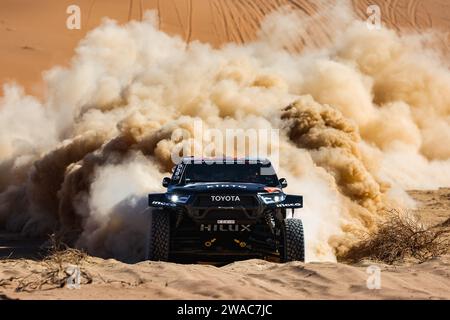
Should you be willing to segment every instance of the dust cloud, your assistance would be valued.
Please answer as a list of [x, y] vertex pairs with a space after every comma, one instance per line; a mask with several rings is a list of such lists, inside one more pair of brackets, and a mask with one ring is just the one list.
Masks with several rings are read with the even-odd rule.
[[96, 255], [134, 261], [143, 258], [148, 216], [145, 200], [146, 193], [163, 190], [159, 183], [172, 169], [171, 152], [180, 143], [193, 143], [188, 139], [182, 140], [174, 133], [180, 129], [193, 133], [193, 123], [201, 119], [204, 127], [222, 130], [234, 128], [280, 129], [279, 152], [279, 175], [288, 178], [288, 192], [305, 195], [305, 208], [294, 214], [305, 222], [308, 261], [333, 261], [348, 250], [363, 232], [375, 229], [386, 207], [414, 205], [404, 190], [450, 186], [450, 71], [441, 58], [424, 46], [420, 35], [399, 35], [389, 29], [369, 30], [364, 22], [356, 20], [348, 6], [341, 5], [329, 23], [329, 28], [335, 31], [334, 42], [322, 49], [296, 47], [296, 33], [286, 30], [307, 30], [320, 16], [305, 20], [292, 8], [285, 8], [268, 16], [262, 24], [258, 41], [241, 45], [230, 43], [218, 49], [197, 41], [186, 44], [180, 38], [159, 32], [156, 13], [148, 11], [143, 21], [119, 25], [107, 19], [81, 41], [69, 68], [55, 67], [44, 74], [49, 93], [43, 101], [25, 95], [19, 85], [5, 84], [0, 107], [0, 226], [32, 236], [58, 232], [69, 242]]

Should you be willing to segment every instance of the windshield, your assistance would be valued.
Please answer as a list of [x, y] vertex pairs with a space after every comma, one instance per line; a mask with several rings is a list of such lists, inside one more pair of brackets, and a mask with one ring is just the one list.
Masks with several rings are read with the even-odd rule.
[[230, 164], [217, 163], [211, 164], [201, 163], [203, 164], [186, 164], [184, 172], [180, 184], [199, 182], [230, 182], [253, 183], [257, 183], [272, 187], [277, 187], [279, 185], [278, 179], [272, 166], [269, 164], [256, 163], [252, 164], [247, 163], [237, 164], [236, 163]]

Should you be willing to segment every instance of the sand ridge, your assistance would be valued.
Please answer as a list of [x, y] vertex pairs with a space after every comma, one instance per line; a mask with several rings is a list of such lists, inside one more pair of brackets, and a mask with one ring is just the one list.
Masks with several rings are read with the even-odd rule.
[[[298, 262], [279, 264], [258, 260], [251, 260], [236, 262], [220, 268], [207, 265], [183, 265], [159, 262], [143, 262], [133, 265], [129, 265], [110, 259], [89, 258], [81, 264], [82, 270], [89, 272], [93, 279], [92, 283], [83, 285], [78, 289], [44, 287], [40, 290], [28, 292], [15, 292], [14, 288], [19, 285], [19, 281], [6, 281], [12, 277], [27, 277], [31, 270], [38, 270], [43, 267], [37, 262], [26, 260], [12, 262], [0, 261], [0, 277], [3, 283], [0, 289], [8, 298], [33, 299], [447, 299], [450, 295], [450, 256], [445, 256], [420, 264], [394, 266], [365, 262], [353, 266], [337, 263], [311, 263], [305, 264]], [[368, 275], [367, 268], [374, 265], [381, 269], [381, 289], [368, 289], [367, 284]]]

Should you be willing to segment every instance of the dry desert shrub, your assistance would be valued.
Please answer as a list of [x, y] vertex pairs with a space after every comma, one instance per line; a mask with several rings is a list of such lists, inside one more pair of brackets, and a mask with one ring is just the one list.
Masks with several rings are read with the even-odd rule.
[[449, 252], [450, 240], [450, 228], [445, 224], [446, 223], [428, 228], [417, 222], [414, 217], [407, 213], [396, 210], [391, 210], [387, 212], [387, 219], [380, 224], [377, 231], [366, 235], [363, 240], [350, 249], [343, 259], [348, 261], [355, 262], [367, 259], [383, 262], [389, 264], [403, 261], [407, 258], [412, 258], [421, 263], [435, 257], [440, 256]]
[[[74, 266], [79, 268], [80, 274], [80, 284], [87, 284], [92, 283], [92, 277], [87, 271], [82, 268], [82, 264], [86, 259], [88, 255], [84, 252], [76, 249], [70, 248], [66, 245], [58, 241], [53, 237], [51, 237], [52, 245], [47, 256], [40, 262], [40, 268], [31, 270], [29, 275], [21, 277], [13, 277], [0, 280], [0, 286], [15, 286], [15, 291], [20, 292], [31, 292], [37, 290], [47, 290], [64, 287], [67, 283], [68, 278], [72, 276], [69, 266]], [[21, 262], [27, 263], [26, 259]]]

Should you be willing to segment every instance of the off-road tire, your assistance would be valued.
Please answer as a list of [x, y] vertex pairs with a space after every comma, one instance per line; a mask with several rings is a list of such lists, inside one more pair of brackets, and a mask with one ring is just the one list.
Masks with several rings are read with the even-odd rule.
[[157, 261], [167, 261], [169, 257], [170, 233], [170, 214], [162, 210], [154, 210], [151, 214], [151, 225], [149, 229], [148, 254], [148, 260]]
[[283, 249], [282, 262], [299, 261], [304, 262], [305, 253], [304, 238], [303, 225], [300, 219], [291, 219], [285, 219], [283, 225], [283, 233], [282, 231], [284, 245]]

